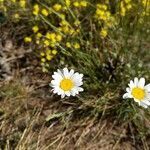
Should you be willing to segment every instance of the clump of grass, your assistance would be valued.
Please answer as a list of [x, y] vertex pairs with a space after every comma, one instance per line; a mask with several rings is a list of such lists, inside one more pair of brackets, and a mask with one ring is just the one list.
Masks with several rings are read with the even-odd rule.
[[2, 98], [5, 99], [15, 98], [20, 96], [27, 95], [26, 90], [23, 88], [26, 88], [22, 86], [22, 82], [21, 84], [18, 80], [18, 82], [12, 82], [14, 81], [11, 82], [7, 84], [7, 83], [3, 85], [1, 85], [1, 92], [0, 93]]
[[31, 88], [26, 85], [19, 80], [13, 81], [13, 80], [7, 83], [2, 84], [0, 88], [0, 92], [1, 102], [3, 107], [1, 107], [1, 111], [3, 112], [3, 116], [1, 116], [5, 118], [9, 117], [7, 118], [16, 117], [14, 116], [20, 115], [21, 112], [18, 114], [18, 111], [21, 111], [22, 108], [23, 111], [23, 107], [22, 106], [26, 103], [26, 99], [30, 96]]

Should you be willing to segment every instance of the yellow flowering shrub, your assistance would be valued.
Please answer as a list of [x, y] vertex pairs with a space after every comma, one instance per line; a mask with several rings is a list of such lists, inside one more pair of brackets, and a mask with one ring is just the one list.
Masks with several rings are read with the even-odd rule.
[[[52, 0], [40, 0], [36, 2], [23, 0], [0, 0], [0, 8], [7, 17], [13, 22], [19, 22], [17, 23], [24, 21], [29, 23], [25, 24], [29, 32], [24, 38], [24, 42], [28, 44], [30, 43], [35, 44], [35, 48], [39, 55], [41, 65], [44, 71], [48, 71], [50, 65], [50, 61], [57, 55], [72, 55], [72, 51], [77, 51], [77, 53], [84, 50], [88, 44], [91, 39], [94, 40], [105, 41], [110, 37], [112, 32], [116, 31], [124, 25], [128, 25], [132, 20], [136, 20], [140, 24], [144, 23], [145, 16], [149, 18], [150, 2], [146, 0], [137, 1], [135, 0], [118, 0], [116, 3], [109, 0], [100, 1], [91, 3], [91, 0], [60, 0], [56, 1]], [[92, 48], [99, 46], [94, 43], [94, 42], [90, 42]], [[137, 20], [137, 16], [139, 17]]]

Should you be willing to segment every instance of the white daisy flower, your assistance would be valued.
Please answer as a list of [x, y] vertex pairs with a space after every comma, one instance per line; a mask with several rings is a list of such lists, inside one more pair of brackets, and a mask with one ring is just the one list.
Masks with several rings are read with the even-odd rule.
[[124, 99], [129, 98], [134, 98], [135, 101], [138, 102], [139, 105], [145, 107], [143, 108], [148, 108], [146, 107], [150, 106], [150, 84], [145, 85], [145, 79], [143, 78], [137, 79], [139, 78], [135, 77], [133, 82], [132, 79], [128, 85], [130, 86], [127, 89], [126, 87], [126, 92], [123, 96]]
[[53, 75], [52, 76], [53, 80], [52, 80], [50, 85], [53, 89], [53, 93], [58, 93], [56, 94], [61, 95], [61, 98], [64, 98], [66, 96], [72, 96], [70, 95], [74, 96], [80, 92], [84, 91], [82, 90], [84, 89], [79, 86], [83, 85], [83, 74], [79, 74], [77, 71], [76, 74], [72, 68], [70, 71], [66, 68], [62, 69], [64, 70], [60, 70], [58, 69], [56, 73], [55, 71]]

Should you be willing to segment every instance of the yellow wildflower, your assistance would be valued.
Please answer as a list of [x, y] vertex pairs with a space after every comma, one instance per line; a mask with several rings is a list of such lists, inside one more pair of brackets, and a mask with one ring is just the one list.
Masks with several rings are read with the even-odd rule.
[[67, 7], [69, 7], [71, 3], [70, 0], [65, 0], [65, 3]]
[[70, 31], [68, 26], [64, 26], [63, 28], [62, 26], [62, 31], [65, 33], [71, 32]]
[[46, 34], [46, 38], [51, 40], [56, 38], [56, 34], [55, 33], [51, 33], [47, 32]]
[[77, 20], [73, 23], [77, 26], [78, 26], [82, 23], [78, 20]]
[[126, 12], [126, 10], [123, 6], [121, 9], [120, 15], [121, 13], [121, 16], [125, 16]]
[[78, 29], [74, 31], [76, 32], [74, 33], [80, 33], [80, 29]]
[[73, 47], [76, 49], [79, 49], [80, 47], [79, 43], [74, 43]]
[[60, 14], [60, 18], [64, 20], [66, 17], [64, 14]]
[[125, 7], [129, 10], [133, 7], [131, 6], [133, 5], [129, 4]]
[[72, 29], [70, 29], [68, 33], [71, 35], [72, 35], [76, 32], [75, 31], [72, 27]]
[[56, 34], [55, 33], [51, 33], [51, 39], [53, 42], [56, 41]]
[[80, 6], [79, 2], [76, 1], [72, 4], [76, 7], [79, 7]]
[[81, 1], [80, 4], [82, 7], [86, 7], [87, 5], [87, 1]]
[[24, 40], [26, 43], [30, 43], [32, 40], [32, 38], [30, 37], [25, 37]]
[[97, 8], [101, 10], [106, 11], [107, 9], [107, 5], [103, 4], [97, 4]]
[[48, 16], [49, 14], [47, 10], [46, 9], [42, 9], [41, 13], [45, 16]]
[[56, 41], [56, 34], [54, 33], [46, 33], [46, 38], [48, 39], [53, 43], [57, 42]]
[[130, 0], [124, 0], [126, 4], [127, 3], [130, 3], [132, 1]]
[[45, 36], [47, 39], [51, 39], [51, 35], [48, 31]]
[[42, 36], [42, 35], [39, 31], [36, 35], [37, 38], [41, 38]]
[[43, 62], [46, 62], [46, 60], [47, 59], [43, 58], [42, 57], [41, 62], [45, 63]]
[[49, 62], [52, 58], [52, 56], [51, 55], [47, 55], [46, 58]]
[[55, 43], [51, 43], [50, 46], [54, 48], [55, 47]]
[[71, 48], [71, 43], [69, 42], [67, 42], [66, 45], [67, 48]]
[[105, 21], [107, 20], [107, 16], [106, 15], [102, 15], [101, 17], [100, 15], [100, 20], [101, 18], [104, 22]]
[[34, 33], [38, 32], [39, 29], [38, 26], [34, 26], [32, 29]]
[[44, 44], [45, 46], [49, 46], [50, 44], [51, 43], [47, 40], [44, 40]]
[[57, 50], [52, 50], [52, 54], [55, 55], [57, 54]]
[[47, 55], [51, 54], [51, 50], [49, 49], [47, 49], [46, 52]]
[[106, 29], [104, 28], [103, 28], [100, 33], [100, 34], [104, 39], [106, 37], [108, 33]]
[[143, 6], [149, 8], [150, 6], [150, 1], [146, 0], [142, 0]]
[[60, 35], [56, 35], [56, 39], [59, 43], [62, 39], [62, 36], [59, 34]]
[[53, 7], [54, 10], [56, 11], [60, 11], [62, 8], [63, 7], [59, 4], [55, 4]]
[[36, 17], [39, 13], [39, 9], [40, 11], [39, 7], [38, 3], [37, 5], [36, 3], [33, 7], [33, 13]]
[[27, 7], [26, 6], [26, 1], [24, 0], [20, 0], [19, 3], [19, 5], [23, 8]]
[[41, 56], [45, 56], [45, 53], [43, 52], [40, 53]]
[[60, 23], [61, 26], [65, 26], [69, 24], [66, 20], [62, 20]]
[[105, 15], [105, 12], [103, 10], [97, 9], [96, 12], [97, 16], [101, 16]]

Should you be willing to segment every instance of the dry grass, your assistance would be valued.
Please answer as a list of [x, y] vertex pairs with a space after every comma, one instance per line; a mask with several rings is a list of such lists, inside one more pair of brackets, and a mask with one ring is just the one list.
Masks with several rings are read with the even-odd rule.
[[[0, 131], [0, 143], [1, 149], [32, 150], [48, 150], [53, 149], [64, 150], [69, 149], [104, 150], [115, 149], [122, 150], [143, 149], [148, 150], [150, 145], [148, 136], [140, 136], [136, 126], [132, 122], [128, 121], [119, 123], [117, 119], [114, 120], [112, 115], [108, 118], [103, 117], [107, 108], [107, 107], [102, 111], [102, 115], [96, 116], [92, 113], [89, 113], [93, 110], [89, 107], [88, 100], [84, 105], [84, 103], [79, 107], [76, 106], [74, 102], [60, 101], [59, 98], [55, 98], [47, 91], [50, 90], [46, 87], [40, 87], [34, 84], [30, 85], [22, 78], [14, 78], [13, 80], [6, 83], [4, 81], [1, 85], [0, 91], [1, 99]], [[150, 126], [150, 122], [148, 120], [144, 123]], [[38, 79], [36, 84], [41, 83], [41, 79]], [[46, 117], [50, 117], [48, 122], [46, 121]]]

